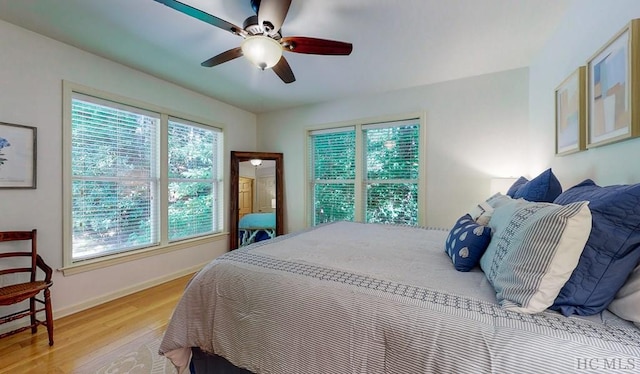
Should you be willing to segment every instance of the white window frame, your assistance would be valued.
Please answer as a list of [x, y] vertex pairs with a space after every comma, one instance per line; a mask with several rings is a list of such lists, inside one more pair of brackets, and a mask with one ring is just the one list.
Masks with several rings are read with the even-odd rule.
[[[218, 154], [214, 156], [218, 161], [217, 165], [218, 169], [213, 174], [220, 177], [216, 180], [213, 176], [209, 179], [196, 179], [174, 178], [169, 178], [165, 168], [164, 175], [161, 171], [161, 175], [167, 177], [167, 181], [163, 185], [167, 187], [162, 192], [167, 194], [167, 206], [168, 204], [168, 187], [173, 182], [204, 182], [213, 184], [213, 194], [219, 198], [218, 204], [224, 205], [223, 196], [225, 179], [223, 177], [225, 160], [223, 155], [224, 151], [224, 145], [218, 148]], [[200, 123], [170, 115], [169, 115], [166, 124], [168, 128], [168, 122], [171, 121], [184, 125], [211, 130], [218, 133], [222, 136], [224, 141], [224, 134], [221, 128], [209, 126]], [[218, 223], [221, 232], [224, 225], [224, 219], [226, 210], [223, 205], [216, 211], [217, 215], [213, 221]], [[161, 234], [163, 239], [170, 243], [178, 242], [188, 240], [188, 237], [177, 239], [172, 239], [168, 238], [168, 230], [164, 230]], [[161, 222], [161, 227], [169, 227], [169, 219], [167, 209], [161, 209], [164, 213], [163, 219], [166, 218], [166, 221]], [[168, 151], [161, 155], [161, 158], [168, 156]], [[168, 168], [168, 161], [160, 164]], [[199, 237], [199, 234], [192, 237]], [[163, 143], [168, 145], [168, 142]]]
[[[307, 189], [309, 194], [310, 199], [309, 203], [311, 207], [309, 211], [308, 218], [311, 225], [315, 225], [315, 217], [316, 213], [315, 206], [315, 186], [320, 185], [342, 184], [353, 185], [354, 191], [355, 206], [357, 206], [358, 187], [357, 178], [358, 174], [357, 171], [359, 167], [357, 156], [355, 162], [355, 174], [354, 179], [340, 179], [320, 180], [312, 179], [312, 165], [308, 163], [316, 161], [310, 159], [310, 149], [308, 149], [306, 153], [308, 155], [307, 160], [307, 167], [306, 171], [310, 177], [308, 179], [308, 185]], [[307, 133], [307, 137], [305, 140], [307, 147], [311, 146], [309, 141], [313, 136], [326, 134], [349, 133], [354, 133], [356, 144], [355, 154], [358, 154], [358, 149], [362, 149], [358, 145], [358, 131], [355, 125], [346, 126], [315, 130], [309, 130]], [[358, 213], [354, 206], [354, 221], [357, 217]]]
[[[226, 203], [223, 198], [225, 186], [224, 172], [226, 143], [224, 135], [224, 126], [203, 119], [177, 112], [158, 106], [113, 94], [77, 84], [67, 81], [63, 81], [63, 216], [63, 266], [62, 271], [65, 276], [101, 268], [138, 259], [226, 239], [225, 220]], [[160, 114], [160, 125], [159, 140], [160, 154], [158, 159], [160, 182], [159, 195], [160, 199], [159, 212], [160, 241], [157, 245], [140, 249], [74, 262], [72, 256], [72, 170], [71, 166], [72, 138], [72, 100], [74, 94], [86, 95]], [[217, 160], [218, 174], [221, 178], [217, 181], [221, 207], [217, 210], [219, 226], [219, 231], [212, 234], [170, 242], [168, 238], [168, 175], [167, 171], [168, 163], [167, 141], [168, 135], [168, 122], [170, 117], [186, 124], [193, 125], [197, 124], [203, 127], [218, 131], [223, 135], [222, 145], [218, 149]]]
[[[418, 181], [418, 203], [417, 226], [426, 226], [426, 169], [426, 127], [425, 122], [426, 114], [422, 112], [402, 115], [369, 118], [337, 123], [325, 124], [307, 128], [305, 132], [305, 155], [309, 155], [311, 146], [309, 140], [312, 133], [330, 132], [351, 127], [355, 128], [356, 146], [355, 210], [354, 221], [365, 222], [365, 211], [366, 175], [364, 175], [364, 149], [363, 128], [374, 126], [379, 123], [385, 123], [411, 121], [417, 121], [419, 125], [419, 157], [420, 171]], [[314, 221], [314, 193], [310, 157], [305, 156], [305, 195], [306, 226], [310, 227]]]

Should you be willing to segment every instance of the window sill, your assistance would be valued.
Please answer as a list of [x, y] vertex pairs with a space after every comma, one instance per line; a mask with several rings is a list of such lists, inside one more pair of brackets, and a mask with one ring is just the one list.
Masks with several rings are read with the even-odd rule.
[[167, 253], [195, 246], [217, 242], [223, 240], [227, 240], [228, 233], [221, 233], [205, 237], [192, 239], [168, 244], [168, 245], [138, 250], [134, 252], [116, 254], [109, 256], [84, 261], [66, 266], [57, 270], [63, 273], [64, 276], [68, 276], [99, 269], [136, 260]]

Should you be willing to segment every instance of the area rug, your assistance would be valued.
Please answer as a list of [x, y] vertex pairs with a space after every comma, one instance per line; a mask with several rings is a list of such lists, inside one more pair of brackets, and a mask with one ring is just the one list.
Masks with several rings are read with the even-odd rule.
[[170, 374], [175, 374], [177, 371], [167, 358], [158, 354], [158, 350], [162, 339], [159, 337], [150, 342], [143, 345], [128, 353], [124, 354], [114, 361], [97, 368], [91, 369], [91, 373], [100, 374]]

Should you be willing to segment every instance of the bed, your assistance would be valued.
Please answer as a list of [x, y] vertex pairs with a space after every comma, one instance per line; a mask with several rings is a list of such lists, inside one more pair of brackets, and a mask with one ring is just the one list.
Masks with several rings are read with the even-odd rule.
[[238, 224], [239, 246], [245, 246], [252, 243], [273, 238], [276, 232], [276, 222], [275, 213], [252, 213], [244, 215], [240, 220]]
[[397, 373], [534, 372], [539, 373], [640, 372], [640, 184], [600, 187], [589, 179], [563, 192], [550, 169], [533, 179], [520, 178], [505, 195], [497, 194], [477, 204], [459, 218], [451, 228], [442, 229], [348, 222], [334, 222], [252, 244], [216, 258], [192, 278], [168, 325], [159, 350], [183, 373], [196, 361], [195, 373]]
[[451, 230], [348, 222], [335, 222], [251, 245], [228, 253], [212, 261], [191, 280], [171, 319], [160, 347], [160, 353], [171, 359], [182, 373], [187, 370], [192, 352], [215, 354], [238, 372], [269, 373], [395, 373], [518, 372], [554, 373], [563, 372], [631, 372], [640, 370], [640, 329], [607, 310], [592, 316], [565, 316], [549, 308], [537, 313], [515, 312], [499, 300], [494, 286], [479, 266], [466, 271], [456, 271], [446, 250], [455, 227]]

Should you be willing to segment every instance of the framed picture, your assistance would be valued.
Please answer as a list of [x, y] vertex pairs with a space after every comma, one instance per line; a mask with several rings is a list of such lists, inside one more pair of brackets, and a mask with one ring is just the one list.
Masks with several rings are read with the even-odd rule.
[[587, 148], [603, 145], [638, 136], [640, 132], [640, 111], [632, 105], [639, 97], [640, 61], [639, 57], [640, 49], [640, 20], [633, 20], [615, 36], [589, 60], [587, 64], [588, 96], [587, 101], [588, 109]]
[[580, 67], [564, 80], [555, 91], [556, 135], [556, 155], [564, 155], [584, 150], [585, 146], [586, 103], [585, 99], [586, 71], [586, 67]]
[[34, 127], [4, 123], [0, 122], [0, 188], [36, 188], [36, 135], [37, 129]]

